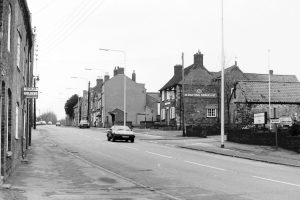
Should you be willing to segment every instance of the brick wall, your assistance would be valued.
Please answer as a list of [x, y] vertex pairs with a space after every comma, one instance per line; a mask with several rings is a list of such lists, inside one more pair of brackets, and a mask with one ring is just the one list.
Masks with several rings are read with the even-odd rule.
[[[185, 120], [186, 125], [191, 125], [212, 126], [218, 124], [219, 120], [219, 116], [213, 117], [207, 117], [207, 108], [215, 108], [217, 109], [217, 113], [218, 115], [219, 105], [217, 95], [216, 96], [212, 98], [193, 96], [185, 96], [184, 98]], [[210, 94], [217, 94], [217, 91], [215, 86], [205, 86], [191, 85], [187, 85], [186, 84], [185, 89], [186, 87], [185, 94], [195, 94], [199, 93]]]

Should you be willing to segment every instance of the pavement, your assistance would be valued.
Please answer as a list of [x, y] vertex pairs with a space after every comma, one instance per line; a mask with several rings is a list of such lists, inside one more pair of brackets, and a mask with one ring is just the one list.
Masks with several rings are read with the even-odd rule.
[[172, 199], [165, 196], [158, 191], [153, 191], [153, 189], [137, 183], [132, 180], [108, 170], [93, 162], [86, 159], [77, 152], [73, 152], [60, 145], [55, 144], [52, 140], [48, 139], [48, 135], [37, 130], [33, 130], [33, 138], [32, 145], [27, 154], [27, 160], [23, 160], [17, 167], [12, 175], [6, 180], [4, 184], [0, 185], [0, 200], [86, 200], [115, 200], [119, 199], [142, 200], [159, 200]]
[[150, 140], [156, 140], [161, 142], [159, 143], [165, 143], [172, 144], [175, 146], [183, 148], [217, 154], [234, 157], [270, 163], [283, 165], [296, 167], [300, 167], [300, 154], [296, 152], [278, 147], [270, 146], [255, 145], [241, 144], [227, 141], [225, 136], [224, 148], [221, 148], [221, 139], [220, 135], [216, 136], [208, 136], [207, 138], [189, 137], [183, 137], [181, 131], [166, 131], [154, 129], [135, 129], [134, 131], [138, 133], [143, 134], [154, 136], [156, 136]]

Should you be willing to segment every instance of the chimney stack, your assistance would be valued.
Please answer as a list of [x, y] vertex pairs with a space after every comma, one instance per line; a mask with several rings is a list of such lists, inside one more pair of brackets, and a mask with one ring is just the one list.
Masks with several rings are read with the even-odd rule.
[[107, 82], [110, 78], [108, 74], [107, 73], [104, 77], [104, 82]]
[[182, 65], [175, 65], [174, 68], [174, 76], [177, 76], [181, 78], [182, 80], [182, 72], [183, 68]]
[[116, 76], [117, 74], [117, 68], [115, 67], [113, 71], [113, 76]]
[[133, 71], [132, 75], [132, 79], [135, 83], [136, 81], [136, 74], [134, 70]]
[[195, 55], [194, 53], [194, 65], [202, 67], [204, 66], [203, 63], [203, 55], [200, 51], [199, 49], [198, 51]]
[[101, 86], [103, 83], [103, 79], [101, 77], [100, 79], [96, 79], [97, 84], [96, 82], [97, 87], [98, 86]]

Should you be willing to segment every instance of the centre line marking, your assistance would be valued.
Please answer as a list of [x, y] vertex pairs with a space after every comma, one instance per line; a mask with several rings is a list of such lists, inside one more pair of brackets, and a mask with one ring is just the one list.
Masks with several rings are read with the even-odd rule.
[[200, 166], [214, 169], [222, 171], [228, 171], [225, 169], [211, 166], [198, 163], [189, 161], [183, 161], [190, 164], [192, 164]]
[[167, 158], [172, 158], [172, 157], [160, 154], [154, 153], [155, 152], [146, 151], [147, 153], [159, 156]]
[[275, 180], [261, 177], [257, 176], [252, 176], [252, 177], [264, 180], [274, 182], [283, 184], [290, 185], [298, 187], [300, 187], [300, 185], [298, 184], [291, 183], [282, 181]]

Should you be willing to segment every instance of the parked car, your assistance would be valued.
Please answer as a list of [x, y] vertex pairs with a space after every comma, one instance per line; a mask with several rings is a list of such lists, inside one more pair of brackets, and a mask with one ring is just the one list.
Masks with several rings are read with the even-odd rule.
[[291, 127], [293, 125], [293, 121], [291, 117], [281, 117], [279, 118], [280, 122], [279, 127], [283, 129], [287, 129]]
[[50, 121], [49, 120], [47, 124], [49, 125], [52, 125], [52, 122]]
[[86, 120], [81, 120], [79, 124], [79, 128], [90, 128], [89, 122]]
[[127, 126], [115, 125], [116, 126], [112, 126], [107, 132], [107, 140], [110, 141], [110, 140], [114, 142], [114, 141], [119, 140], [131, 141], [133, 144], [135, 137], [135, 136], [134, 132]]
[[56, 126], [61, 126], [61, 123], [60, 122], [56, 122]]

